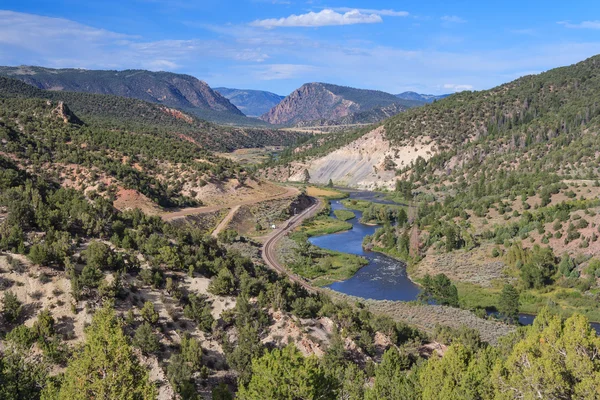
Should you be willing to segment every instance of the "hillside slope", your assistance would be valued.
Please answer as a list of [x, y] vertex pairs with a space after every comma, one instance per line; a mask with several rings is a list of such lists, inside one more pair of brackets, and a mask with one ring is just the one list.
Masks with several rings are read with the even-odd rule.
[[417, 101], [425, 103], [430, 103], [450, 96], [450, 94], [439, 95], [423, 94], [418, 93], [410, 91], [401, 93], [394, 95], [400, 99]]
[[124, 97], [134, 98], [175, 108], [186, 109], [200, 113], [207, 111], [243, 116], [242, 112], [235, 107], [229, 100], [213, 90], [204, 82], [192, 76], [167, 72], [154, 72], [143, 70], [126, 70], [122, 71], [71, 69], [55, 69], [32, 66], [20, 66], [18, 67], [0, 67], [0, 75], [20, 80], [41, 89], [114, 95]]
[[257, 117], [266, 113], [282, 101], [286, 97], [269, 92], [256, 90], [234, 89], [221, 87], [213, 89], [228, 99], [241, 111], [246, 115], [252, 117]]
[[[554, 157], [563, 158], [576, 143], [593, 143], [600, 108], [598, 101], [600, 57], [596, 56], [576, 65], [556, 69], [534, 76], [527, 76], [487, 91], [475, 92], [463, 92], [419, 108], [414, 108], [390, 118], [383, 123], [384, 137], [392, 149], [411, 146], [420, 141], [432, 141], [431, 152], [436, 155], [417, 175], [430, 177], [449, 173], [467, 166], [474, 175], [479, 176], [479, 170], [486, 160], [494, 171], [543, 168], [549, 172], [564, 175], [581, 174], [591, 168], [596, 172], [597, 167], [589, 163], [594, 157], [584, 157], [579, 164], [557, 165]], [[290, 160], [310, 157], [314, 160], [349, 144], [337, 138], [321, 137], [295, 150]], [[400, 166], [396, 168], [410, 175], [416, 171]], [[335, 143], [339, 147], [324, 146], [324, 143]], [[362, 154], [370, 154], [370, 150], [365, 148]], [[344, 137], [357, 139], [350, 134]], [[597, 146], [595, 142], [588, 151]]]
[[390, 105], [381, 107], [376, 107], [367, 111], [361, 111], [349, 114], [341, 118], [333, 120], [328, 119], [324, 119], [313, 121], [301, 121], [294, 125], [297, 127], [333, 127], [338, 126], [342, 128], [346, 126], [373, 124], [377, 123], [407, 110], [408, 107], [395, 103]]
[[295, 91], [268, 112], [259, 118], [272, 124], [283, 125], [289, 125], [304, 121], [327, 120], [337, 120], [350, 114], [370, 110], [377, 107], [388, 106], [397, 103], [403, 104], [401, 100], [390, 94], [384, 92], [351, 88], [322, 83], [310, 83], [304, 85]]
[[316, 138], [285, 154], [266, 173], [273, 178], [303, 180], [306, 168], [311, 180], [360, 187], [380, 187], [395, 188], [394, 198], [415, 204], [415, 222], [379, 230], [366, 244], [413, 263], [411, 275], [416, 279], [443, 273], [457, 283], [462, 307], [498, 310], [502, 305], [500, 292], [504, 284], [514, 285], [524, 300], [519, 305], [520, 312], [537, 313], [547, 304], [554, 304], [557, 311], [566, 316], [576, 312], [584, 313], [593, 320], [600, 321], [596, 294], [600, 287], [600, 167], [600, 55], [576, 64], [521, 78], [487, 91], [459, 93], [421, 108], [409, 110], [387, 120], [377, 129]]
[[294, 132], [287, 132], [271, 129], [222, 127], [200, 119], [191, 114], [172, 108], [135, 99], [110, 95], [43, 90], [11, 78], [0, 77], [0, 98], [38, 98], [65, 102], [72, 111], [87, 122], [111, 128], [117, 125], [119, 130], [125, 127], [131, 130], [166, 133], [191, 141], [208, 150], [228, 151], [243, 148], [290, 145], [306, 135]]

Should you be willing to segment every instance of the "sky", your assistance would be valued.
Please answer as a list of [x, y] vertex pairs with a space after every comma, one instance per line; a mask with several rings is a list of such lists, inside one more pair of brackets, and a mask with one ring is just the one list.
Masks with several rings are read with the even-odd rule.
[[396, 93], [410, 90], [429, 94], [441, 94], [464, 90], [484, 90], [523, 76], [574, 63], [600, 53], [600, 2], [584, 0], [570, 1], [505, 0], [501, 2], [429, 0], [410, 1], [371, 0], [190, 0], [3, 0], [0, 4], [0, 65], [37, 65], [55, 68], [115, 69], [148, 69], [190, 74], [216, 87], [268, 90], [285, 96], [306, 82], [324, 82]]

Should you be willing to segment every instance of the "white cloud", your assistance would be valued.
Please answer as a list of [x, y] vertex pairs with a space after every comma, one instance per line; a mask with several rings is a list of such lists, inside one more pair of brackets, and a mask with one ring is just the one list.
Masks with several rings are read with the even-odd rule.
[[448, 84], [448, 83], [443, 85], [443, 88], [457, 92], [468, 90], [472, 90], [473, 89], [473, 85], [463, 84]]
[[347, 12], [351, 11], [356, 10], [362, 13], [380, 15], [380, 16], [403, 17], [410, 16], [409, 12], [403, 11], [397, 11], [389, 9], [363, 9], [359, 8], [359, 9], [344, 7], [333, 8], [333, 10], [341, 12]]
[[382, 23], [382, 17], [376, 14], [366, 14], [355, 9], [342, 14], [329, 9], [325, 9], [317, 13], [311, 12], [306, 14], [296, 15], [295, 14], [285, 18], [273, 19], [257, 20], [251, 23], [252, 26], [268, 28], [281, 27], [312, 27], [333, 26], [359, 24]]
[[264, 65], [251, 67], [251, 74], [255, 79], [263, 81], [282, 80], [307, 77], [315, 73], [318, 68], [312, 65], [294, 64], [268, 64]]
[[562, 25], [567, 28], [576, 29], [600, 29], [600, 20], [595, 20], [591, 21], [583, 21], [579, 23], [574, 24], [569, 22], [570, 21], [562, 21], [556, 22], [561, 25]]
[[430, 47], [417, 47], [405, 48], [402, 44], [381, 45], [369, 40], [350, 40], [345, 37], [327, 38], [297, 30], [279, 31], [244, 25], [205, 26], [216, 39], [181, 39], [150, 41], [143, 38], [95, 28], [64, 19], [57, 19], [28, 14], [0, 12], [0, 65], [39, 65], [51, 67], [76, 67], [92, 69], [163, 69], [189, 73], [216, 86], [244, 87], [282, 92], [290, 92], [306, 82], [321, 81], [381, 90], [396, 93], [409, 89], [424, 92], [440, 93], [464, 90], [489, 88], [531, 72], [571, 64], [600, 53], [600, 41], [576, 42], [554, 41], [549, 39], [543, 44], [512, 43], [506, 47], [445, 51]]
[[441, 16], [441, 20], [445, 22], [454, 23], [465, 23], [468, 22], [464, 19], [460, 17], [453, 15], [451, 16], [447, 15], [442, 17]]
[[179, 68], [179, 67], [176, 63], [166, 60], [157, 59], [152, 61], [147, 64], [149, 69], [152, 70], [174, 70]]

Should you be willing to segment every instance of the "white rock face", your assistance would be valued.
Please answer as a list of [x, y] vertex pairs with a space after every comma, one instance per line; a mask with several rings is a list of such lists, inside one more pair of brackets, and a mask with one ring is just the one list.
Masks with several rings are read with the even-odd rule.
[[305, 164], [295, 164], [293, 170], [298, 171], [289, 177], [290, 181], [302, 181], [304, 168], [308, 169], [312, 183], [327, 184], [330, 178], [337, 185], [368, 189], [379, 187], [394, 188], [396, 179], [395, 170], [386, 171], [384, 165], [387, 155], [396, 164], [396, 168], [401, 168], [415, 161], [419, 156], [427, 160], [434, 155], [434, 143], [427, 137], [419, 138], [414, 144], [398, 147], [392, 147], [384, 135], [384, 127], [380, 127], [349, 144], [323, 157], [312, 160]]

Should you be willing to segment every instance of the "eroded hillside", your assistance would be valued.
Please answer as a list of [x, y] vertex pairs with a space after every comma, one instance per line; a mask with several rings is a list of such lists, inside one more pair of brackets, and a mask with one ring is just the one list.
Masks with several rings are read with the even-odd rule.
[[[425, 160], [430, 159], [436, 152], [435, 143], [426, 136], [417, 138], [402, 146], [393, 146], [385, 136], [385, 128], [381, 126], [369, 132], [355, 140], [323, 156], [308, 157], [304, 160], [294, 161], [286, 166], [273, 167], [265, 173], [269, 178], [297, 182], [302, 182], [305, 178], [305, 169], [310, 174], [310, 182], [323, 184], [327, 184], [331, 179], [334, 184], [365, 189], [385, 188], [394, 189], [396, 180], [396, 170], [407, 167], [416, 161], [419, 157]], [[299, 149], [300, 154], [303, 149]]]

